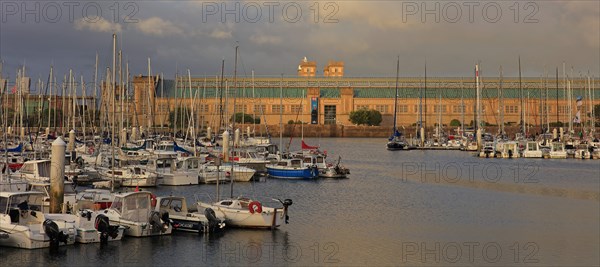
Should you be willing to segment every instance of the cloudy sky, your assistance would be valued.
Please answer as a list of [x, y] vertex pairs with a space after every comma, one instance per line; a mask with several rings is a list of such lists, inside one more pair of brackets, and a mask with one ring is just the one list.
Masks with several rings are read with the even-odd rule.
[[226, 73], [233, 74], [234, 47], [239, 44], [240, 58], [239, 75], [248, 77], [253, 69], [260, 76], [295, 75], [297, 66], [303, 57], [317, 61], [319, 74], [328, 60], [345, 60], [347, 76], [395, 76], [396, 55], [400, 57], [401, 76], [423, 76], [423, 63], [427, 62], [428, 76], [472, 76], [474, 63], [481, 62], [483, 76], [496, 76], [501, 64], [507, 76], [518, 76], [517, 57], [521, 56], [524, 75], [539, 77], [547, 67], [553, 75], [555, 68], [565, 62], [568, 69], [599, 76], [600, 68], [600, 1], [472, 1], [468, 2], [434, 1], [244, 1], [237, 2], [203, 1], [134, 1], [130, 2], [98, 1], [1, 1], [0, 6], [0, 57], [3, 62], [3, 76], [14, 80], [17, 68], [24, 65], [29, 76], [46, 80], [51, 64], [60, 78], [70, 68], [89, 79], [93, 78], [95, 55], [99, 54], [101, 72], [112, 63], [112, 32], [117, 33], [119, 49], [123, 49], [123, 60], [129, 62], [132, 74], [147, 73], [147, 58], [151, 57], [153, 73], [163, 72], [168, 78], [190, 69], [193, 75], [217, 75], [220, 71], [221, 60], [226, 59]]

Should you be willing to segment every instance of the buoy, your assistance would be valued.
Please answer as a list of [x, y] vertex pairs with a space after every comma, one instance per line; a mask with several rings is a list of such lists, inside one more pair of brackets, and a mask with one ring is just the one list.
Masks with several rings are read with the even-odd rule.
[[255, 212], [260, 213], [262, 213], [262, 205], [257, 201], [252, 201], [251, 203], [250, 201], [248, 208], [249, 206], [249, 211], [254, 214]]

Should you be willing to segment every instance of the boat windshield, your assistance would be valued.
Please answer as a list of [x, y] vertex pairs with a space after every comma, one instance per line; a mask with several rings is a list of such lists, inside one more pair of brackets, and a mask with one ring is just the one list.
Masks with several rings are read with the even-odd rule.
[[529, 142], [528, 145], [528, 150], [531, 151], [536, 151], [537, 149], [537, 143], [533, 142]]
[[41, 210], [42, 202], [43, 195], [37, 194], [26, 194], [22, 195], [16, 195], [9, 197], [11, 198], [8, 205], [9, 205], [8, 209], [18, 209], [20, 204], [24, 203], [26, 202], [28, 206], [29, 210], [39, 211]]
[[0, 197], [0, 213], [5, 214], [7, 214], [8, 200], [8, 198], [6, 197]]

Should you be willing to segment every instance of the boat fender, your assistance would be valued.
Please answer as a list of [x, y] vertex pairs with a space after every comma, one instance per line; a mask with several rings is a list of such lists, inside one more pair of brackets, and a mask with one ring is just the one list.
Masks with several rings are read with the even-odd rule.
[[249, 203], [249, 209], [250, 213], [256, 213], [254, 212], [262, 213], [262, 205], [257, 201], [253, 201]]
[[156, 207], [157, 201], [156, 196], [153, 194], [151, 194], [151, 204], [152, 208]]

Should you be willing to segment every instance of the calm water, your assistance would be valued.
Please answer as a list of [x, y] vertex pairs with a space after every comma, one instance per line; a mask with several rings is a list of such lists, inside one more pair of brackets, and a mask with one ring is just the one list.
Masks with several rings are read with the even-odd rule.
[[[342, 163], [351, 169], [350, 179], [340, 180], [294, 181], [273, 180], [235, 185], [234, 194], [267, 199], [271, 197], [294, 199], [290, 211], [290, 223], [274, 231], [228, 229], [224, 234], [210, 236], [176, 232], [171, 236], [140, 238], [125, 237], [121, 242], [113, 242], [101, 250], [97, 244], [62, 247], [59, 255], [50, 255], [47, 250], [23, 250], [0, 248], [0, 263], [4, 266], [20, 265], [43, 266], [88, 265], [164, 266], [213, 265], [340, 265], [457, 265], [541, 265], [545, 266], [586, 265], [600, 265], [600, 213], [600, 162], [575, 160], [478, 159], [465, 152], [453, 151], [384, 151], [384, 139], [307, 139], [307, 144], [321, 144], [333, 160], [342, 155]], [[156, 189], [158, 195], [172, 194], [186, 196], [191, 203], [196, 195], [216, 192], [214, 184], [188, 187], [160, 187]], [[229, 195], [229, 185], [222, 186], [222, 194]], [[296, 139], [291, 147], [300, 147]]]

